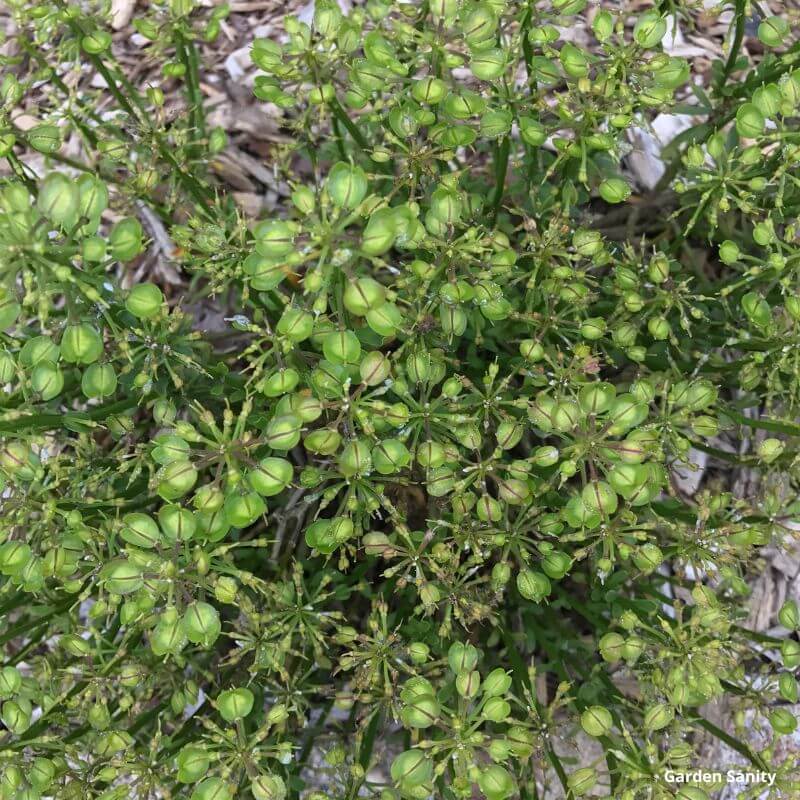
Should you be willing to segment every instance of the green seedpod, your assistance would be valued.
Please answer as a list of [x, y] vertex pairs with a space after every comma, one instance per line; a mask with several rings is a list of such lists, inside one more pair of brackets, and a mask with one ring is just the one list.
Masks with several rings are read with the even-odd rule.
[[157, 474], [158, 481], [157, 492], [162, 498], [168, 501], [176, 500], [191, 491], [197, 480], [198, 474], [196, 469], [189, 460], [176, 460], [162, 467]]
[[266, 259], [275, 260], [284, 258], [293, 252], [295, 246], [294, 241], [294, 231], [290, 224], [282, 220], [270, 220], [258, 223], [254, 228], [253, 233], [256, 253]]
[[780, 47], [784, 42], [790, 32], [789, 22], [781, 16], [770, 16], [761, 21], [758, 28], [757, 33], [759, 40], [768, 47], [775, 48]]
[[329, 428], [321, 428], [313, 431], [307, 434], [304, 439], [304, 446], [308, 451], [322, 455], [332, 455], [338, 451], [342, 440], [341, 436], [335, 429]]
[[249, 278], [251, 286], [258, 291], [270, 291], [276, 288], [286, 277], [287, 271], [282, 261], [261, 254], [257, 252], [249, 255], [245, 258], [242, 266], [245, 273]]
[[788, 735], [794, 733], [798, 726], [798, 722], [796, 717], [788, 708], [777, 708], [770, 712], [768, 719], [773, 731], [779, 735]]
[[552, 7], [555, 12], [564, 15], [573, 15], [581, 13], [586, 7], [588, 3], [588, 0], [552, 0]]
[[398, 234], [398, 223], [392, 208], [380, 208], [371, 215], [362, 235], [361, 249], [367, 256], [379, 256], [384, 254], [393, 246]]
[[798, 683], [794, 676], [789, 672], [782, 672], [779, 676], [779, 692], [782, 698], [791, 703], [797, 703], [800, 696], [800, 692], [798, 689]]
[[486, 101], [477, 93], [463, 88], [459, 93], [449, 93], [443, 103], [444, 111], [451, 117], [457, 120], [466, 120], [474, 116], [482, 114], [486, 107]]
[[141, 569], [131, 561], [119, 559], [108, 563], [101, 572], [101, 578], [107, 590], [113, 594], [122, 595], [129, 594], [139, 590], [143, 584], [143, 578]]
[[[4, 287], [0, 285], [0, 330], [5, 330], [11, 327], [17, 320], [21, 311], [21, 307], [16, 298], [15, 294]], [[34, 339], [30, 339], [23, 348], [36, 339], [47, 339], [47, 337], [34, 337]], [[57, 354], [56, 358], [51, 360], [57, 360]]]
[[579, 78], [586, 77], [589, 73], [589, 58], [586, 53], [576, 46], [570, 43], [565, 43], [560, 52], [559, 57], [562, 67], [567, 75], [574, 78]]
[[527, 361], [536, 362], [541, 360], [544, 358], [545, 352], [543, 346], [539, 342], [532, 339], [526, 339], [520, 342], [519, 347], [520, 355]]
[[9, 700], [3, 703], [0, 709], [0, 719], [9, 731], [14, 735], [18, 736], [25, 732], [30, 726], [32, 719], [32, 709], [29, 701], [21, 698], [18, 700]]
[[480, 124], [480, 129], [481, 135], [487, 138], [494, 139], [507, 135], [510, 132], [513, 120], [513, 116], [510, 112], [501, 110], [487, 112], [481, 117]]
[[190, 800], [233, 800], [234, 796], [234, 790], [232, 786], [223, 779], [217, 777], [205, 778], [201, 783], [199, 783], [192, 793]]
[[325, 358], [329, 361], [335, 364], [358, 364], [361, 353], [361, 346], [357, 336], [352, 331], [340, 330], [330, 333], [325, 337], [322, 348]]
[[[31, 481], [35, 476], [40, 463], [38, 456], [24, 442], [17, 440], [7, 440], [0, 449], [0, 468], [8, 475], [23, 481]], [[6, 545], [22, 543], [7, 542]]]
[[572, 431], [578, 426], [583, 419], [584, 415], [579, 405], [575, 402], [571, 400], [562, 400], [553, 407], [549, 423], [554, 430], [564, 433]]
[[784, 602], [778, 613], [778, 620], [781, 625], [791, 631], [800, 629], [800, 609], [795, 601], [790, 599]]
[[307, 339], [312, 335], [314, 319], [312, 314], [305, 310], [295, 306], [287, 306], [276, 325], [276, 329], [278, 333], [293, 342], [298, 343]]
[[607, 203], [616, 204], [623, 202], [629, 198], [631, 194], [631, 189], [627, 182], [621, 178], [607, 178], [600, 183], [599, 190], [600, 195]]
[[412, 749], [403, 752], [394, 759], [391, 765], [390, 771], [392, 779], [398, 784], [412, 789], [427, 783], [433, 776], [434, 764], [423, 750]]
[[582, 337], [590, 341], [595, 341], [601, 338], [605, 335], [607, 328], [607, 324], [604, 318], [600, 317], [595, 317], [584, 320], [581, 324], [579, 330]]
[[539, 120], [531, 117], [521, 117], [519, 120], [519, 128], [521, 137], [525, 143], [533, 147], [539, 147], [547, 140], [547, 134], [546, 130]]
[[176, 461], [181, 460], [185, 461], [189, 458], [191, 450], [190, 445], [182, 438], [173, 434], [159, 434], [154, 441], [154, 446], [150, 453], [152, 458], [157, 464], [164, 465]]
[[610, 632], [603, 635], [599, 641], [598, 646], [599, 651], [603, 660], [611, 664], [616, 663], [624, 657], [625, 649], [625, 640], [623, 636], [615, 632]]
[[384, 304], [386, 299], [386, 290], [381, 284], [369, 277], [361, 277], [349, 282], [343, 294], [343, 302], [349, 312], [358, 316], [364, 316], [371, 310], [378, 308]]
[[506, 69], [507, 60], [506, 53], [502, 48], [491, 48], [487, 49], [480, 49], [471, 56], [469, 63], [470, 69], [474, 76], [480, 80], [489, 81], [493, 81], [502, 76]]
[[287, 789], [283, 780], [280, 776], [270, 773], [262, 773], [253, 780], [249, 786], [255, 800], [284, 800], [287, 795]]
[[589, 767], [576, 770], [569, 775], [567, 781], [567, 785], [574, 795], [578, 797], [583, 796], [593, 789], [597, 782], [597, 774], [596, 769]]
[[338, 459], [338, 466], [339, 472], [347, 478], [366, 475], [372, 470], [372, 463], [369, 443], [364, 439], [356, 439], [346, 445]]
[[117, 386], [117, 378], [116, 373], [112, 365], [95, 363], [88, 366], [84, 372], [81, 379], [81, 389], [86, 397], [99, 399], [112, 396], [116, 392]]
[[462, 19], [461, 26], [461, 31], [468, 46], [473, 49], [478, 49], [493, 41], [498, 21], [492, 6], [487, 2], [477, 2]]
[[176, 760], [178, 768], [177, 779], [180, 783], [194, 783], [204, 777], [207, 772], [211, 762], [210, 755], [204, 747], [194, 744], [188, 744], [181, 749], [177, 756]]
[[605, 413], [611, 406], [616, 396], [616, 390], [614, 386], [606, 382], [595, 382], [586, 385], [580, 389], [578, 400], [581, 409], [587, 414], [599, 415]]
[[617, 509], [618, 505], [618, 501], [616, 493], [610, 485], [603, 481], [596, 480], [587, 484], [582, 490], [581, 497], [583, 503], [588, 509], [599, 512], [606, 516], [612, 515]]
[[569, 555], [561, 551], [556, 550], [552, 550], [545, 554], [541, 561], [541, 567], [543, 572], [550, 578], [554, 580], [560, 580], [568, 573], [572, 565], [572, 560]]
[[496, 437], [498, 446], [505, 450], [509, 450], [515, 447], [520, 441], [524, 432], [524, 427], [521, 422], [514, 420], [502, 421], [498, 426], [496, 432]]
[[[498, 495], [500, 500], [511, 505], [521, 505], [528, 501], [531, 495], [530, 488], [525, 480], [516, 478], [508, 478], [498, 481]], [[498, 508], [499, 513], [497, 517], [498, 521], [502, 516], [502, 507]], [[478, 512], [480, 517], [481, 512], [479, 507]]]
[[60, 354], [65, 361], [81, 365], [88, 365], [98, 360], [103, 351], [103, 341], [99, 332], [89, 324], [81, 323], [67, 326], [62, 336], [60, 347]]
[[473, 699], [477, 694], [480, 687], [480, 673], [476, 670], [464, 670], [456, 675], [455, 688], [460, 697], [467, 699]]
[[61, 131], [56, 125], [45, 123], [41, 123], [31, 128], [26, 135], [26, 141], [31, 147], [39, 152], [46, 154], [52, 154], [60, 150], [62, 143]]
[[254, 491], [243, 493], [235, 491], [226, 497], [223, 507], [223, 513], [228, 524], [235, 528], [247, 528], [267, 512], [267, 506], [260, 494]]
[[476, 512], [479, 519], [484, 522], [499, 522], [503, 516], [503, 505], [488, 494], [482, 494], [476, 505]]
[[131, 260], [143, 251], [143, 232], [140, 222], [134, 218], [125, 218], [115, 224], [108, 237], [109, 251], [114, 259], [125, 262]]
[[80, 198], [78, 185], [64, 174], [55, 172], [47, 176], [40, 186], [36, 203], [38, 211], [51, 222], [66, 229], [70, 229], [76, 225], [80, 214]]
[[157, 315], [163, 306], [164, 300], [163, 294], [158, 286], [151, 283], [143, 283], [132, 288], [125, 302], [126, 309], [134, 316], [139, 319], [149, 319]]
[[613, 725], [613, 719], [611, 713], [604, 707], [595, 705], [589, 707], [584, 710], [580, 718], [581, 726], [586, 733], [594, 737], [601, 737], [607, 735]]
[[552, 589], [551, 583], [548, 577], [543, 573], [527, 569], [523, 569], [517, 576], [516, 581], [516, 585], [520, 595], [526, 599], [536, 602], [540, 602], [551, 593]]
[[504, 800], [517, 792], [517, 785], [511, 773], [505, 768], [497, 764], [493, 764], [483, 768], [478, 777], [478, 786], [488, 800]]
[[790, 639], [785, 639], [781, 645], [781, 655], [784, 666], [788, 669], [793, 669], [800, 666], [800, 642]]
[[52, 783], [56, 774], [56, 769], [52, 760], [42, 757], [36, 757], [30, 764], [27, 773], [27, 778], [32, 787], [39, 792], [44, 792]]
[[414, 82], [411, 93], [413, 98], [420, 103], [426, 103], [430, 105], [438, 105], [446, 96], [448, 89], [447, 84], [441, 79], [432, 76], [428, 76]]
[[13, 666], [5, 666], [0, 671], [0, 699], [7, 699], [17, 694], [20, 690], [22, 686], [22, 675], [18, 668]]
[[655, 704], [647, 709], [644, 714], [643, 723], [646, 731], [655, 731], [660, 730], [668, 726], [674, 718], [674, 710], [670, 707], [664, 704]]
[[376, 471], [383, 475], [393, 474], [406, 468], [409, 464], [411, 460], [411, 454], [405, 445], [399, 439], [387, 439], [380, 442], [372, 449], [371, 456], [373, 465]]
[[639, 46], [646, 49], [651, 49], [659, 45], [667, 32], [667, 22], [660, 12], [654, 9], [640, 15], [634, 27], [633, 35], [634, 39]]
[[433, 694], [416, 694], [401, 711], [401, 719], [405, 727], [421, 729], [427, 728], [436, 723], [440, 713], [440, 705]]
[[747, 102], [740, 106], [736, 114], [736, 129], [740, 137], [750, 139], [759, 137], [764, 131], [766, 124], [766, 120], [760, 109], [753, 102]]
[[181, 625], [186, 638], [191, 642], [207, 649], [216, 641], [221, 632], [221, 625], [219, 614], [215, 608], [208, 603], [200, 601], [193, 601], [186, 609], [181, 619]]
[[491, 697], [486, 700], [483, 706], [481, 713], [483, 718], [493, 722], [499, 723], [504, 721], [511, 715], [511, 707], [509, 702], [500, 697]]
[[175, 504], [165, 504], [158, 511], [158, 521], [165, 538], [170, 542], [187, 541], [193, 538], [197, 528], [195, 517], [191, 511]]
[[450, 646], [447, 657], [450, 668], [455, 675], [465, 671], [471, 671], [476, 667], [479, 657], [479, 653], [477, 649], [470, 644], [466, 644], [459, 642], [455, 642]]
[[758, 328], [766, 328], [772, 320], [772, 312], [770, 307], [766, 300], [758, 294], [754, 292], [748, 292], [741, 298], [741, 307], [750, 322]]
[[754, 91], [752, 99], [753, 103], [761, 112], [767, 118], [774, 118], [780, 111], [783, 100], [778, 84], [771, 83], [759, 87]]
[[156, 521], [147, 514], [139, 512], [124, 515], [122, 520], [123, 526], [120, 531], [121, 538], [126, 542], [135, 546], [148, 549], [158, 546], [163, 541], [163, 535]]
[[271, 497], [279, 494], [287, 488], [293, 477], [293, 466], [287, 459], [276, 457], [265, 457], [259, 462], [258, 467], [248, 472], [247, 477], [247, 482], [256, 492], [265, 497]]
[[300, 376], [296, 369], [291, 368], [282, 368], [265, 378], [260, 385], [261, 390], [265, 396], [272, 398], [287, 394], [293, 391], [297, 386], [300, 380]]
[[299, 443], [303, 421], [300, 416], [295, 413], [289, 413], [272, 418], [266, 427], [265, 436], [266, 444], [274, 450], [289, 451]]
[[368, 188], [368, 181], [366, 173], [360, 167], [343, 162], [337, 162], [330, 170], [326, 183], [326, 190], [334, 206], [344, 209], [354, 209], [359, 205], [366, 195]]
[[50, 361], [41, 361], [32, 369], [30, 381], [32, 390], [44, 401], [48, 401], [53, 399], [60, 395], [64, 387], [65, 378], [62, 372], [56, 364]]

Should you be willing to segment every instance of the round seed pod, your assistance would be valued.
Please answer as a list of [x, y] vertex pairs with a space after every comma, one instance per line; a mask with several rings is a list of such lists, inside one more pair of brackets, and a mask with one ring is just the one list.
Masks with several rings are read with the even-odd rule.
[[263, 380], [260, 387], [263, 394], [268, 397], [276, 397], [287, 394], [295, 389], [299, 382], [300, 376], [296, 369], [291, 368], [282, 368]]
[[61, 394], [64, 386], [64, 376], [62, 372], [56, 364], [50, 361], [41, 361], [34, 368], [31, 374], [31, 387], [34, 392], [40, 396], [43, 401], [49, 401]]
[[256, 252], [247, 256], [242, 265], [245, 273], [250, 279], [250, 285], [258, 291], [270, 291], [276, 288], [286, 276], [286, 271], [283, 261]]
[[478, 786], [488, 800], [505, 800], [516, 792], [517, 788], [515, 780], [509, 771], [503, 767], [497, 764], [492, 764], [482, 769], [478, 777]]
[[609, 711], [605, 708], [601, 706], [590, 706], [581, 714], [581, 725], [584, 731], [591, 736], [596, 737], [601, 737], [607, 734], [611, 730], [613, 723], [613, 719]]
[[287, 794], [287, 790], [283, 779], [279, 776], [270, 773], [268, 774], [260, 774], [250, 783], [250, 789], [255, 800], [284, 800]]
[[800, 629], [800, 609], [795, 601], [791, 600], [787, 600], [782, 606], [778, 614], [778, 620], [782, 626], [790, 630], [795, 630]]
[[585, 320], [581, 323], [579, 331], [582, 337], [589, 341], [595, 341], [601, 338], [606, 332], [607, 328], [607, 324], [604, 318], [600, 317], [593, 317]]
[[386, 290], [381, 284], [369, 277], [362, 277], [348, 283], [343, 295], [343, 302], [349, 312], [358, 316], [365, 316], [367, 312], [383, 305], [386, 299]]
[[258, 468], [249, 472], [247, 478], [249, 485], [262, 496], [269, 497], [280, 494], [291, 482], [293, 475], [293, 466], [288, 460], [276, 457], [266, 457], [259, 462]]
[[156, 522], [148, 515], [137, 511], [123, 516], [123, 526], [120, 531], [120, 535], [123, 540], [132, 545], [148, 549], [158, 546], [163, 541], [163, 535]]
[[26, 543], [15, 540], [6, 542], [0, 546], [0, 572], [5, 575], [10, 576], [16, 576], [20, 575], [28, 563], [34, 558], [30, 546]]
[[31, 147], [39, 152], [46, 154], [51, 154], [57, 152], [61, 147], [62, 142], [61, 133], [58, 126], [46, 123], [42, 123], [34, 126], [27, 133], [27, 142]]
[[600, 183], [599, 190], [600, 195], [607, 203], [616, 204], [626, 201], [631, 193], [630, 187], [624, 179], [620, 178], [607, 178]]
[[521, 596], [527, 599], [539, 603], [551, 593], [552, 587], [549, 578], [545, 574], [524, 568], [517, 576], [516, 581], [517, 588]]
[[66, 176], [56, 172], [47, 176], [40, 186], [37, 202], [37, 208], [49, 221], [66, 229], [72, 228], [78, 222], [80, 203], [80, 198], [77, 184]]
[[592, 481], [584, 487], [581, 494], [581, 498], [585, 506], [592, 510], [598, 511], [605, 515], [610, 515], [614, 513], [618, 506], [618, 502], [616, 493], [610, 485], [603, 481]]
[[523, 117], [519, 119], [519, 125], [520, 135], [524, 142], [533, 147], [539, 147], [546, 141], [547, 135], [546, 130], [539, 120], [531, 117]]
[[139, 319], [148, 319], [153, 317], [161, 310], [164, 300], [163, 294], [157, 285], [150, 283], [143, 283], [132, 288], [125, 302], [125, 307], [131, 314]]
[[361, 346], [357, 336], [351, 331], [341, 330], [328, 334], [323, 341], [323, 352], [326, 359], [335, 364], [357, 364], [361, 354]]
[[484, 680], [482, 686], [482, 691], [485, 697], [498, 697], [506, 694], [510, 688], [512, 683], [512, 678], [506, 671], [501, 668], [495, 668]]
[[552, 550], [545, 555], [541, 562], [541, 567], [544, 573], [549, 577], [555, 580], [559, 580], [565, 576], [569, 570], [572, 564], [572, 560], [566, 553], [556, 550]]
[[295, 412], [275, 417], [268, 423], [265, 434], [266, 443], [273, 449], [283, 451], [291, 450], [300, 440], [302, 420]]
[[470, 60], [470, 70], [476, 78], [486, 81], [493, 81], [500, 77], [505, 71], [507, 62], [506, 53], [502, 48], [492, 48], [490, 49], [483, 49], [473, 54]]
[[125, 218], [115, 224], [108, 237], [110, 252], [113, 258], [120, 261], [130, 261], [143, 251], [143, 230], [138, 220], [134, 218]]
[[392, 779], [397, 783], [412, 789], [428, 782], [433, 776], [433, 763], [423, 751], [418, 749], [411, 749], [400, 754], [393, 760], [390, 770]]
[[359, 367], [359, 372], [363, 383], [368, 386], [376, 386], [385, 382], [391, 373], [391, 361], [379, 351], [371, 351], [364, 356]]
[[479, 656], [477, 649], [470, 644], [465, 644], [460, 642], [456, 642], [449, 647], [448, 654], [448, 663], [453, 673], [458, 674], [465, 671], [472, 671], [477, 664]]
[[83, 365], [87, 365], [97, 361], [103, 351], [103, 342], [100, 333], [93, 327], [85, 323], [81, 323], [67, 326], [63, 332], [60, 348], [62, 358], [68, 362]]
[[109, 397], [115, 393], [117, 386], [117, 377], [112, 365], [108, 364], [99, 364], [95, 363], [88, 366], [84, 372], [81, 381], [81, 388], [85, 396], [89, 398], [100, 398]]
[[233, 789], [227, 782], [220, 778], [215, 777], [205, 779], [193, 790], [190, 800], [232, 800], [234, 796]]
[[402, 311], [393, 303], [386, 302], [380, 306], [367, 312], [366, 319], [368, 326], [375, 332], [384, 337], [394, 336], [401, 327], [403, 320]]
[[259, 223], [254, 227], [253, 232], [256, 252], [264, 258], [275, 260], [284, 258], [293, 252], [295, 246], [293, 229], [288, 223], [282, 220], [272, 220]]
[[362, 236], [361, 249], [367, 256], [380, 256], [387, 252], [394, 243], [398, 232], [397, 221], [392, 208], [380, 208], [372, 214]]
[[559, 58], [565, 73], [569, 76], [575, 78], [579, 78], [586, 77], [589, 73], [589, 56], [579, 48], [570, 43], [565, 43], [560, 52]]
[[615, 632], [609, 632], [599, 639], [599, 651], [604, 661], [614, 664], [623, 658], [625, 640], [623, 636]]
[[107, 591], [119, 595], [129, 594], [139, 590], [143, 584], [142, 574], [140, 568], [130, 561], [124, 560], [117, 560], [111, 562], [104, 567], [101, 574], [103, 582]]
[[341, 444], [341, 436], [336, 430], [329, 428], [323, 428], [311, 432], [304, 438], [304, 446], [308, 451], [322, 455], [331, 455], [337, 452]]
[[223, 507], [223, 512], [229, 525], [236, 528], [247, 528], [260, 517], [267, 512], [267, 506], [259, 493], [252, 491], [244, 494], [234, 493], [226, 497]]
[[781, 655], [784, 666], [788, 669], [793, 669], [800, 665], [800, 643], [791, 639], [785, 639], [781, 645]]
[[741, 105], [736, 114], [736, 130], [740, 137], [751, 139], [756, 138], [764, 132], [766, 124], [766, 120], [760, 109], [753, 102], [748, 102]]
[[426, 103], [430, 105], [437, 105], [444, 99], [447, 93], [447, 85], [440, 79], [430, 76], [426, 77], [414, 82], [411, 92], [414, 99], [420, 103]]
[[579, 769], [570, 774], [567, 781], [567, 785], [574, 795], [579, 797], [585, 795], [596, 785], [597, 779], [597, 774], [595, 769], [588, 767]]
[[22, 686], [22, 676], [19, 670], [13, 666], [7, 666], [0, 669], [0, 699], [6, 699], [17, 694]]
[[660, 730], [668, 726], [672, 721], [674, 717], [674, 710], [670, 707], [664, 704], [656, 704], [647, 709], [644, 716], [643, 722], [645, 730], [652, 731]]
[[9, 700], [3, 703], [0, 713], [0, 718], [11, 733], [18, 736], [25, 732], [30, 726], [32, 718], [32, 709], [29, 702], [21, 698], [18, 700]]
[[422, 729], [427, 728], [434, 724], [438, 718], [440, 713], [440, 704], [432, 694], [414, 696], [410, 703], [403, 708], [401, 712], [401, 720], [406, 727]]
[[183, 747], [176, 758], [178, 769], [177, 780], [182, 783], [193, 783], [201, 779], [207, 772], [210, 765], [210, 757], [206, 749], [198, 745], [190, 744]]
[[371, 458], [375, 470], [382, 475], [388, 475], [396, 473], [406, 468], [411, 460], [411, 454], [404, 444], [400, 440], [392, 438], [381, 441], [372, 449]]
[[314, 318], [308, 311], [294, 306], [286, 306], [283, 313], [276, 326], [277, 333], [293, 342], [298, 343], [309, 338], [313, 331], [313, 324]]
[[188, 541], [194, 536], [197, 528], [195, 517], [191, 511], [174, 504], [166, 504], [159, 509], [158, 516], [159, 526], [169, 542]]
[[462, 20], [461, 29], [465, 40], [468, 46], [473, 49], [480, 49], [485, 43], [493, 40], [498, 22], [492, 6], [487, 2], [480, 2], [475, 4]]
[[480, 675], [477, 670], [465, 670], [457, 674], [455, 684], [456, 690], [461, 697], [466, 699], [470, 699], [476, 696], [480, 686]]
[[201, 601], [196, 601], [187, 606], [181, 621], [183, 631], [190, 642], [208, 648], [214, 643], [221, 633], [221, 624], [218, 612], [212, 605]]
[[198, 475], [197, 471], [190, 462], [177, 460], [165, 465], [158, 473], [157, 493], [164, 499], [170, 501], [180, 498], [189, 492], [195, 485]]
[[39, 466], [39, 458], [29, 447], [19, 440], [9, 440], [4, 443], [0, 449], [0, 467], [9, 475], [23, 481], [29, 481], [33, 479]]
[[648, 574], [652, 573], [663, 561], [663, 553], [657, 545], [651, 543], [647, 543], [633, 552], [633, 562], [643, 573]]
[[151, 454], [152, 459], [158, 464], [163, 465], [170, 463], [177, 460], [187, 460], [190, 454], [190, 446], [185, 440], [178, 436], [173, 434], [161, 434], [156, 437]]
[[778, 16], [771, 16], [764, 19], [759, 25], [757, 32], [759, 40], [768, 47], [776, 48], [782, 45], [790, 32], [790, 27], [788, 21], [782, 17]]
[[327, 192], [334, 206], [345, 209], [354, 209], [359, 205], [366, 195], [368, 188], [368, 179], [363, 169], [345, 162], [337, 162], [331, 169], [327, 177], [326, 186]]
[[639, 46], [646, 49], [651, 49], [659, 45], [667, 32], [667, 22], [656, 9], [654, 9], [641, 14], [634, 27], [633, 35], [634, 39]]
[[369, 443], [364, 439], [356, 439], [347, 444], [340, 456], [338, 460], [338, 469], [346, 478], [350, 478], [370, 473], [372, 466]]
[[787, 672], [782, 672], [779, 677], [779, 691], [782, 698], [791, 703], [797, 703], [800, 696], [800, 692], [797, 681], [791, 673]]

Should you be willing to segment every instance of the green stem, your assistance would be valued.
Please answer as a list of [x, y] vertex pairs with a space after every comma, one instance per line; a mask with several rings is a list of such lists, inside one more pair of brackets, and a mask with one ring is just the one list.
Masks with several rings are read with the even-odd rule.
[[492, 203], [492, 221], [495, 222], [504, 193], [510, 149], [510, 141], [508, 136], [505, 136], [502, 141], [497, 151], [497, 155], [494, 166], [495, 170], [495, 188], [494, 197]]

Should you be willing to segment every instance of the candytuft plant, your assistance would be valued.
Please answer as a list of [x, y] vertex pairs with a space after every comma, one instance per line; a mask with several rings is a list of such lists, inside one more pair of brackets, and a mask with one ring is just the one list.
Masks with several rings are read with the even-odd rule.
[[[800, 613], [795, 589], [760, 628], [751, 620], [751, 580], [774, 554], [797, 547], [800, 425], [800, 147], [800, 51], [795, 10], [773, 15], [756, 2], [719, 2], [731, 21], [724, 52], [704, 74], [668, 46], [675, 24], [691, 24], [696, 3], [608, 4], [498, 0], [366, 1], [346, 13], [334, 0], [317, 0], [308, 19], [288, 15], [273, 36], [252, 41], [253, 95], [287, 134], [270, 156], [269, 171], [288, 189], [275, 209], [256, 218], [242, 208], [216, 167], [228, 133], [210, 124], [204, 97], [205, 60], [232, 9], [180, 0], [142, 5], [131, 22], [160, 80], [146, 84], [120, 55], [107, 3], [10, 0], [11, 33], [0, 61], [0, 523], [0, 800], [163, 798], [267, 800], [606, 797], [622, 800], [708, 799], [716, 789], [670, 783], [665, 774], [700, 766], [710, 740], [738, 767], [774, 775], [771, 798], [800, 792], [797, 755], [781, 745], [797, 728]], [[631, 142], [660, 114], [690, 114], [692, 124], [664, 148], [661, 177], [644, 187], [630, 175]], [[199, 318], [200, 301], [215, 308], [225, 327], [210, 329]]]

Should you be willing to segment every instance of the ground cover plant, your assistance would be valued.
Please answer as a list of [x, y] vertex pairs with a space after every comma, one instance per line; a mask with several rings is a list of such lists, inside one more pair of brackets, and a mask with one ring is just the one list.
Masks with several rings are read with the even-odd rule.
[[[790, 552], [797, 544], [800, 421], [800, 182], [798, 14], [741, 0], [718, 4], [729, 24], [725, 51], [702, 77], [662, 46], [671, 24], [690, 24], [700, 3], [589, 4], [587, 0], [369, 1], [344, 13], [335, 1], [318, 0], [309, 22], [288, 15], [279, 34], [252, 39], [256, 98], [279, 115], [286, 138], [265, 165], [291, 196], [272, 213], [252, 219], [212, 168], [228, 139], [204, 108], [202, 55], [224, 27], [229, 7], [178, 0], [140, 6], [131, 20], [162, 80], [145, 85], [118, 60], [107, 3], [7, 0], [14, 29], [0, 56], [0, 476], [0, 798], [256, 798], [579, 798], [704, 800], [724, 787], [670, 782], [667, 775], [702, 765], [701, 748], [710, 738], [726, 745], [731, 767], [773, 775], [768, 797], [800, 797], [797, 728], [800, 611], [790, 592], [766, 632], [749, 627], [750, 582], [768, 551]], [[692, 124], [663, 151], [664, 175], [647, 191], [633, 186], [625, 170], [631, 134], [665, 110], [692, 115]], [[166, 239], [181, 291], [146, 260]], [[209, 331], [196, 319], [199, 297], [224, 313], [224, 331]], [[701, 455], [709, 465], [693, 492], [681, 482]], [[590, 27], [591, 46], [577, 46], [566, 34], [576, 24]], [[564, 740], [577, 742], [577, 757], [562, 754]], [[750, 475], [745, 492], [731, 478]]]

